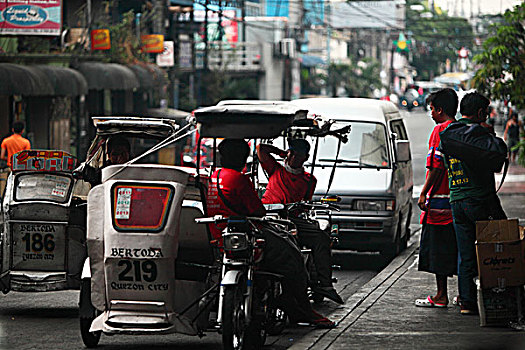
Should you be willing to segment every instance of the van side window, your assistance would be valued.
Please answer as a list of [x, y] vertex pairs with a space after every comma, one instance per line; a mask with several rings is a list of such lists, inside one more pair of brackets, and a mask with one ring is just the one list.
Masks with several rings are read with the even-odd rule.
[[390, 128], [392, 132], [396, 133], [399, 140], [408, 140], [408, 136], [403, 122], [401, 118], [396, 120], [392, 120], [390, 123]]

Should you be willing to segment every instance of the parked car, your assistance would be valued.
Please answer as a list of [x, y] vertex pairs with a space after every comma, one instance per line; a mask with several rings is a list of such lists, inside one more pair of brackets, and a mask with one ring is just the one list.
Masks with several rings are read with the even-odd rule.
[[[311, 113], [335, 120], [340, 126], [351, 125], [351, 129], [348, 142], [340, 144], [339, 156], [334, 160], [335, 149], [339, 146], [336, 138], [319, 139], [316, 164], [306, 170], [312, 171], [318, 182], [313, 199], [318, 199], [326, 195], [337, 195], [343, 199], [340, 203], [341, 211], [332, 215], [333, 228], [337, 232], [339, 240], [338, 249], [349, 249], [363, 251], [379, 251], [387, 257], [394, 257], [405, 247], [410, 236], [410, 221], [412, 210], [413, 175], [409, 140], [403, 120], [396, 105], [387, 101], [358, 98], [319, 98], [292, 101], [294, 105], [306, 109]], [[336, 167], [331, 177], [334, 162]]]
[[428, 110], [429, 107], [427, 106], [425, 101], [429, 94], [440, 89], [445, 87], [445, 85], [437, 82], [425, 81], [418, 81], [413, 84], [408, 85], [405, 93], [400, 100], [402, 106], [410, 110], [416, 107], [420, 107], [424, 109]]

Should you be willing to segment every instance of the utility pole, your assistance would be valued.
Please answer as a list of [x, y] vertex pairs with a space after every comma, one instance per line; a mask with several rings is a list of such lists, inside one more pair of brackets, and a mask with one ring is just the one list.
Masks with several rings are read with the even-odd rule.
[[326, 12], [325, 10], [326, 16], [327, 30], [326, 49], [326, 53], [327, 59], [326, 57], [327, 71], [328, 78], [327, 81], [327, 89], [326, 93], [331, 94], [332, 89], [330, 85], [331, 77], [330, 78], [331, 54], [330, 46], [331, 42], [331, 36], [332, 32], [331, 23], [331, 11], [330, 0], [327, 0], [326, 5]]

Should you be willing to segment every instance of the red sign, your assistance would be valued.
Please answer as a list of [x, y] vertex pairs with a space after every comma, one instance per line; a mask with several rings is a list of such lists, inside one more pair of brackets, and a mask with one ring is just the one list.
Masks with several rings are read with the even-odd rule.
[[111, 47], [110, 37], [110, 33], [108, 29], [95, 29], [91, 31], [91, 50], [109, 50]]
[[12, 161], [12, 171], [57, 171], [72, 172], [76, 165], [76, 159], [69, 153], [62, 151], [31, 150], [30, 150], [26, 150], [14, 154]]
[[162, 53], [164, 50], [164, 36], [162, 35], [153, 34], [151, 35], [142, 35], [141, 38], [142, 49], [144, 52], [153, 53]]
[[10, 34], [15, 35], [50, 35], [57, 36], [61, 34], [62, 11], [61, 0], [23, 0], [19, 1], [13, 0], [7, 1], [0, 1], [0, 35]]

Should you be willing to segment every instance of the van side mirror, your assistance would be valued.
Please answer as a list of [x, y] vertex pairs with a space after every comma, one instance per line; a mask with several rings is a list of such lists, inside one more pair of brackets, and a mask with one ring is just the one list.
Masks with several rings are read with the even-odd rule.
[[410, 146], [410, 142], [407, 140], [395, 140], [395, 144], [396, 160], [398, 162], [407, 162], [411, 160]]

